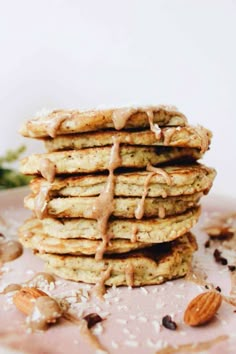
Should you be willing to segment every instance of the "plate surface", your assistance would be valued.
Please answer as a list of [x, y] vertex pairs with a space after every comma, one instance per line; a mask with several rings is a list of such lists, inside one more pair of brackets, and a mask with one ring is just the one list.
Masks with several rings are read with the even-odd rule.
[[[221, 353], [235, 353], [236, 339], [233, 335], [236, 323], [235, 307], [224, 302], [212, 322], [202, 327], [192, 328], [184, 324], [183, 319], [184, 310], [191, 299], [205, 290], [199, 286], [185, 279], [180, 279], [157, 286], [149, 286], [135, 289], [121, 288], [112, 288], [107, 291], [103, 302], [93, 298], [87, 298], [86, 293], [92, 286], [78, 283], [67, 282], [58, 278], [54, 289], [47, 289], [50, 294], [56, 297], [69, 297], [73, 314], [80, 317], [93, 312], [97, 313], [105, 320], [94, 327], [93, 331], [103, 346], [107, 349], [107, 353], [138, 354], [145, 354], [181, 352], [173, 349], [180, 345], [191, 344], [184, 353], [199, 352], [216, 354]], [[80, 334], [78, 326], [62, 319], [58, 324], [50, 327], [46, 332], [36, 333], [27, 333], [24, 326], [25, 316], [18, 311], [12, 303], [11, 294], [7, 295], [0, 295], [0, 353], [27, 353], [31, 354], [56, 353], [76, 353], [91, 354], [97, 352]], [[202, 217], [197, 227], [192, 231], [197, 237], [199, 249], [194, 258], [193, 264], [196, 271], [206, 273], [208, 282], [220, 287], [224, 295], [229, 295], [231, 287], [231, 274], [227, 267], [217, 264], [212, 255], [215, 247], [205, 248], [204, 244], [208, 236], [200, 229], [208, 218], [217, 213], [228, 213], [236, 211], [236, 200], [211, 195], [204, 198]], [[0, 215], [7, 225], [0, 225], [0, 231], [10, 238], [17, 237], [16, 228], [30, 214], [23, 209], [23, 198], [28, 192], [27, 187], [0, 192]], [[35, 256], [29, 250], [25, 250], [23, 255], [18, 259], [3, 266], [3, 273], [0, 277], [0, 290], [10, 283], [21, 283], [32, 278], [35, 273], [43, 271], [43, 262]], [[176, 331], [168, 330], [161, 325], [162, 319], [166, 315], [171, 315], [178, 326]], [[83, 295], [79, 303], [75, 301], [75, 296], [82, 291]], [[197, 345], [201, 342], [209, 342], [201, 347]], [[168, 351], [162, 348], [172, 346], [173, 348]]]

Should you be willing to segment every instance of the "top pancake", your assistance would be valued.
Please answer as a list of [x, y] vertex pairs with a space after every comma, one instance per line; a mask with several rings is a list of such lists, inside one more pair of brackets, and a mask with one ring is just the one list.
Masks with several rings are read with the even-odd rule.
[[67, 135], [58, 136], [53, 139], [49, 138], [44, 138], [46, 149], [50, 152], [54, 151], [79, 149], [112, 145], [114, 137], [119, 140], [120, 144], [148, 146], [154, 145], [155, 146], [163, 146], [184, 147], [195, 148], [201, 150], [201, 153], [207, 151], [209, 147], [212, 134], [210, 131], [200, 126], [192, 127], [194, 126], [187, 126], [183, 127], [177, 126], [179, 127], [167, 127], [160, 129], [160, 133], [158, 137], [152, 130], [136, 131], [117, 131], [113, 130]]
[[138, 108], [134, 107], [128, 108], [83, 111], [71, 110], [58, 110], [40, 114], [36, 117], [24, 123], [20, 131], [23, 136], [37, 138], [50, 136], [54, 137], [57, 135], [77, 133], [94, 131], [113, 128], [117, 129], [144, 128], [149, 127], [150, 123], [150, 116], [152, 115], [153, 123], [163, 126], [186, 126], [187, 118], [174, 107], [165, 106], [159, 105], [161, 106], [142, 107]]

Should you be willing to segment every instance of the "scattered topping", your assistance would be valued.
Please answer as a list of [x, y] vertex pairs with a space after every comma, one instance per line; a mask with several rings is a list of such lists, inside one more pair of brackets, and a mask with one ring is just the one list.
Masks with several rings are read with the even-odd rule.
[[46, 283], [48, 284], [55, 283], [55, 279], [54, 276], [48, 273], [44, 272], [39, 272], [31, 279], [27, 282], [29, 284], [34, 287], [39, 288]]
[[232, 272], [236, 270], [236, 266], [232, 265], [228, 265], [228, 269]]
[[211, 226], [204, 229], [207, 233], [212, 239], [229, 239], [233, 237], [234, 236], [234, 232], [228, 227], [220, 226]]
[[221, 292], [221, 289], [218, 285], [215, 289], [219, 292]]
[[52, 298], [42, 291], [36, 288], [29, 288], [25, 287], [20, 289], [13, 297], [13, 302], [20, 311], [28, 316], [26, 320], [27, 327], [31, 330], [44, 330], [47, 328], [48, 324], [55, 323], [57, 319], [62, 316], [62, 311], [58, 303]]
[[210, 246], [210, 240], [207, 240], [204, 245], [205, 248], [209, 248]]
[[87, 321], [87, 325], [89, 329], [96, 325], [98, 323], [104, 320], [97, 314], [95, 313], [91, 313], [82, 318]]
[[222, 301], [222, 296], [218, 293], [214, 291], [210, 291], [201, 294], [196, 297], [190, 302], [185, 311], [184, 316], [184, 322], [188, 325], [192, 326], [196, 326], [204, 324], [208, 322], [213, 318], [220, 306]]
[[167, 315], [163, 317], [162, 320], [162, 325], [166, 328], [172, 330], [176, 330], [177, 328], [177, 324], [172, 320], [171, 316]]
[[213, 254], [214, 257], [216, 262], [221, 264], [223, 265], [227, 265], [228, 262], [227, 259], [221, 256], [222, 252], [217, 249], [216, 248]]

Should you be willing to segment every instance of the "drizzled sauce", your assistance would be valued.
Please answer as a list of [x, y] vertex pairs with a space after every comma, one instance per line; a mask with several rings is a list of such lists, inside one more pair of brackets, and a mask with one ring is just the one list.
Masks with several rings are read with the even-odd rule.
[[6, 286], [2, 292], [4, 294], [8, 294], [8, 293], [17, 291], [21, 289], [23, 287], [19, 284], [10, 284]]
[[175, 129], [171, 128], [167, 129], [166, 128], [164, 135], [164, 139], [163, 144], [165, 145], [169, 145], [173, 136], [175, 132]]
[[133, 224], [131, 237], [130, 239], [132, 243], [133, 243], [137, 242], [137, 238], [138, 228], [135, 224], [134, 226]]
[[[144, 184], [144, 188], [142, 196], [138, 203], [138, 204], [135, 210], [135, 215], [136, 219], [142, 219], [145, 210], [144, 209], [145, 200], [148, 193], [148, 188], [152, 177], [156, 174], [163, 176], [165, 180], [168, 185], [171, 185], [171, 179], [167, 172], [160, 168], [153, 167], [152, 165], [148, 164], [147, 167], [147, 171], [151, 171], [148, 175]], [[164, 219], [165, 215], [165, 209], [162, 205], [159, 208], [159, 217]], [[164, 191], [162, 195], [163, 198], [167, 196]]]
[[56, 112], [56, 116], [54, 116], [49, 120], [48, 120], [46, 129], [49, 136], [53, 138], [55, 138], [57, 134], [58, 130], [60, 126], [65, 120], [71, 116], [71, 114], [63, 112], [63, 113], [58, 112], [57, 114]]
[[142, 219], [142, 218], [144, 214], [144, 207], [145, 199], [148, 193], [148, 189], [151, 178], [156, 174], [153, 172], [149, 174], [148, 175], [144, 184], [144, 188], [142, 196], [138, 203], [138, 204], [135, 210], [135, 215], [136, 219]]
[[120, 109], [114, 110], [114, 112], [112, 114], [112, 119], [114, 126], [116, 130], [120, 130], [124, 128], [127, 122], [131, 115], [137, 112], [137, 109], [135, 108], [122, 108], [124, 109]]
[[133, 287], [134, 285], [134, 268], [132, 264], [127, 264], [126, 268], [125, 269], [125, 277], [127, 286], [129, 286]]
[[110, 238], [107, 232], [108, 220], [114, 209], [114, 194], [115, 184], [116, 178], [114, 174], [114, 170], [121, 165], [121, 160], [119, 152], [119, 146], [120, 142], [117, 138], [113, 138], [113, 144], [111, 152], [110, 160], [109, 165], [109, 175], [104, 189], [101, 193], [97, 198], [93, 206], [92, 210], [86, 211], [86, 217], [93, 218], [97, 220], [97, 225], [98, 231], [102, 240], [101, 245], [96, 249], [95, 259], [98, 261], [102, 259], [108, 243]]
[[19, 242], [14, 240], [4, 241], [0, 240], [0, 264], [3, 263], [12, 261], [18, 258], [22, 255], [23, 251], [23, 247], [22, 246]]
[[26, 284], [30, 284], [32, 286], [41, 288], [40, 287], [40, 285], [43, 283], [48, 283], [48, 284], [52, 283], [54, 284], [56, 280], [55, 280], [54, 276], [49, 273], [43, 272], [39, 272], [32, 278], [28, 281], [27, 280]]
[[162, 132], [160, 128], [157, 123], [155, 125], [153, 121], [154, 121], [154, 114], [153, 110], [149, 109], [146, 111], [146, 115], [147, 114], [150, 126], [150, 130], [154, 133], [157, 140], [160, 140], [162, 135]]
[[106, 291], [105, 284], [106, 280], [108, 280], [109, 279], [111, 274], [112, 268], [113, 267], [109, 266], [108, 267], [101, 275], [98, 281], [95, 285], [92, 291], [99, 299], [103, 300], [103, 295], [104, 295]]
[[40, 188], [39, 192], [37, 195], [34, 200], [34, 210], [37, 217], [37, 218], [42, 219], [47, 215], [47, 203], [49, 199], [50, 184], [44, 184], [40, 186]]
[[138, 112], [143, 112], [144, 114], [145, 112], [148, 117], [149, 122], [151, 131], [152, 131], [156, 134], [155, 135], [158, 140], [160, 139], [162, 134], [158, 124], [154, 124], [154, 112], [165, 111], [169, 111], [169, 116], [166, 116], [164, 122], [165, 124], [169, 124], [168, 123], [172, 117], [172, 115], [177, 114], [183, 119], [185, 124], [187, 123], [187, 119], [184, 115], [177, 112], [175, 107], [163, 106], [148, 106], [146, 107], [140, 108], [136, 107], [128, 108], [123, 108], [114, 110], [112, 114], [112, 119], [115, 129], [120, 130], [124, 128], [125, 127], [128, 120], [132, 115]]
[[87, 322], [86, 320], [82, 319], [80, 322], [80, 332], [83, 337], [87, 340], [90, 345], [94, 347], [97, 351], [101, 351], [103, 353], [107, 353], [107, 352], [103, 346], [100, 343], [98, 339], [91, 331], [88, 327]]
[[52, 298], [48, 296], [39, 296], [35, 301], [33, 309], [31, 313], [27, 318], [26, 320], [26, 324], [29, 329], [33, 331], [38, 330], [43, 330], [47, 329], [48, 324], [51, 323], [55, 323], [57, 319], [61, 317], [62, 316], [62, 312], [60, 307], [58, 303]]
[[166, 212], [164, 206], [159, 206], [158, 213], [158, 217], [161, 218], [165, 218]]
[[152, 172], [156, 172], [154, 173], [162, 176], [163, 176], [165, 180], [166, 184], [170, 186], [172, 182], [171, 179], [171, 177], [169, 175], [164, 169], [155, 167], [150, 164], [148, 164], [146, 169], [148, 170], [146, 171]]
[[51, 161], [47, 158], [42, 158], [40, 161], [39, 167], [39, 171], [44, 178], [49, 182], [51, 183], [54, 181], [56, 172], [56, 168], [52, 161]]

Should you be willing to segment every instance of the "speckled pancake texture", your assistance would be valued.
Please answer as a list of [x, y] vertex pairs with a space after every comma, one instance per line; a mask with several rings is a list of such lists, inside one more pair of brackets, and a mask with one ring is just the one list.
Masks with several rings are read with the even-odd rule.
[[[111, 218], [108, 223], [107, 233], [111, 236], [112, 239], [124, 239], [131, 240], [134, 234], [137, 241], [148, 243], [158, 243], [170, 241], [182, 235], [190, 230], [198, 221], [200, 214], [200, 207], [195, 207], [182, 214], [164, 218], [166, 219], [152, 218], [139, 220], [133, 219], [119, 219]], [[92, 219], [76, 218], [72, 219], [44, 218], [41, 221], [43, 228], [43, 232], [49, 236], [65, 239], [70, 238], [102, 239], [97, 229], [97, 221]], [[30, 225], [28, 222], [27, 225], [28, 231], [30, 231]], [[34, 226], [34, 217], [32, 222]]]
[[[162, 167], [162, 170], [167, 173], [170, 179], [171, 183], [167, 183], [165, 176], [158, 174], [153, 174], [148, 186], [147, 197], [178, 196], [192, 194], [202, 192], [206, 194], [211, 187], [216, 174], [215, 169], [198, 164], [193, 165], [182, 165], [166, 166]], [[87, 174], [86, 175], [62, 177], [57, 177], [50, 185], [44, 178], [38, 177], [33, 179], [30, 185], [31, 190], [34, 194], [38, 194], [40, 190], [46, 186], [49, 190], [49, 195], [53, 197], [81, 197], [96, 196], [100, 194], [104, 188], [107, 180], [107, 175], [95, 174], [97, 175]], [[144, 184], [150, 173], [146, 171], [137, 171], [139, 172], [125, 173], [116, 173], [116, 180], [114, 192], [115, 196], [127, 196], [139, 197], [143, 196]]]
[[47, 151], [72, 150], [77, 150], [85, 148], [112, 145], [114, 136], [119, 140], [120, 144], [144, 146], [163, 146], [184, 147], [200, 149], [204, 152], [208, 149], [212, 135], [210, 131], [200, 126], [195, 127], [189, 126], [181, 127], [165, 127], [161, 129], [160, 137], [157, 139], [155, 133], [149, 130], [141, 131], [102, 131], [69, 135], [64, 135], [53, 138], [46, 138], [44, 140]]
[[193, 252], [198, 248], [194, 236], [190, 234], [186, 234], [175, 241], [164, 244], [158, 245], [142, 250], [133, 251], [127, 254], [121, 255], [106, 255], [102, 261], [95, 261], [94, 257], [63, 255], [58, 255], [46, 253], [39, 253], [39, 256], [46, 261], [46, 266], [47, 270], [57, 275], [69, 280], [78, 281], [89, 283], [97, 283], [100, 279], [102, 273], [109, 267], [111, 268], [110, 277], [105, 281], [105, 285], [110, 286], [114, 286], [127, 285], [126, 271], [127, 267], [131, 265], [134, 271], [134, 286], [161, 284], [166, 281], [184, 276], [190, 268]]
[[50, 126], [59, 120], [60, 123], [57, 129], [57, 135], [76, 133], [87, 132], [113, 128], [115, 128], [114, 121], [114, 117], [121, 114], [128, 114], [129, 118], [125, 124], [125, 128], [144, 128], [149, 127], [149, 122], [148, 115], [146, 111], [151, 109], [153, 112], [153, 122], [161, 126], [184, 126], [187, 121], [186, 117], [174, 107], [161, 105], [155, 107], [123, 108], [99, 110], [82, 111], [74, 110], [57, 110], [50, 112], [39, 112], [36, 117], [24, 123], [20, 131], [23, 136], [36, 138], [50, 136]]

